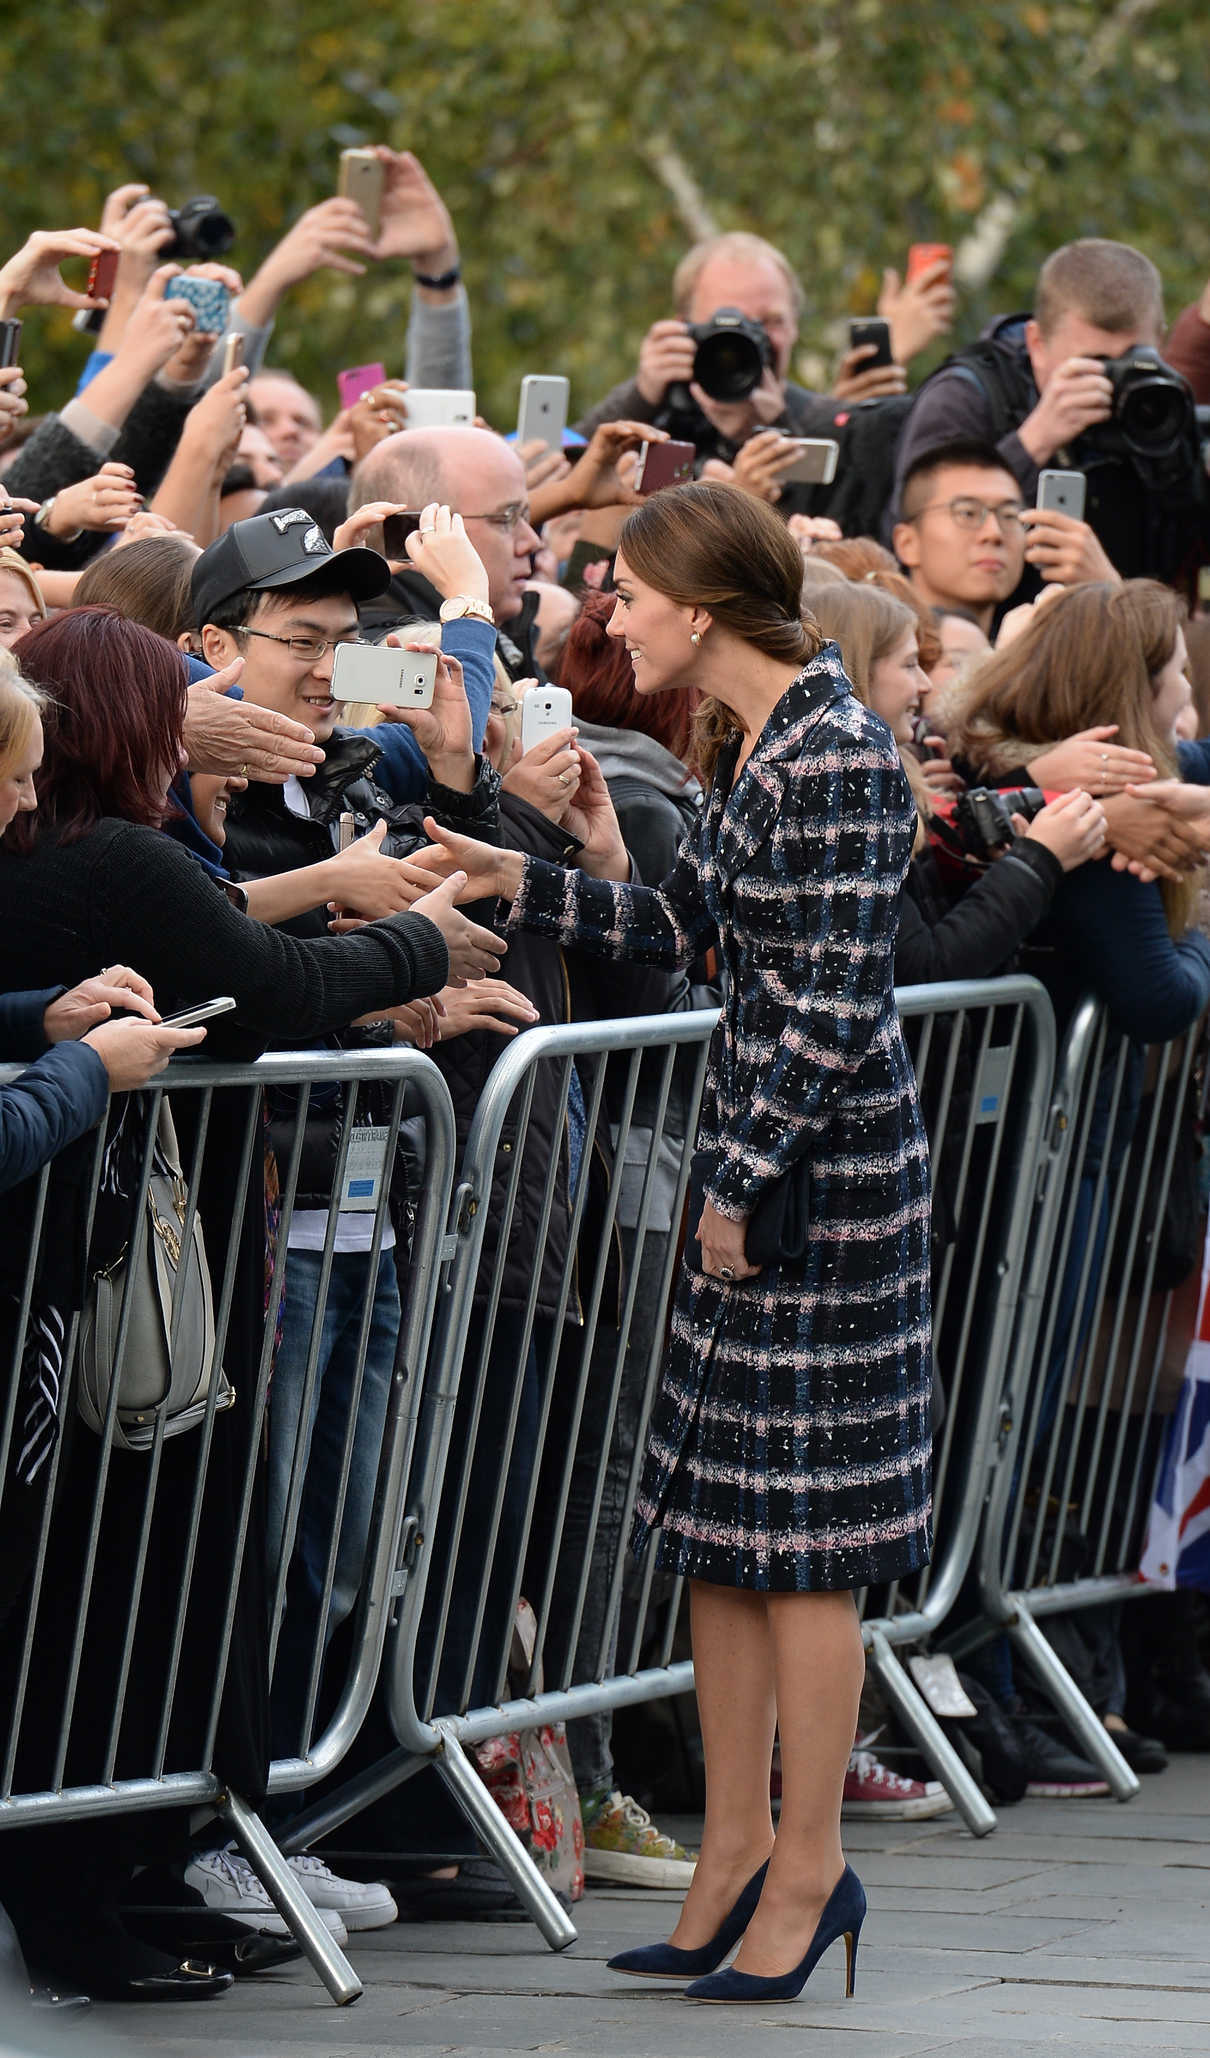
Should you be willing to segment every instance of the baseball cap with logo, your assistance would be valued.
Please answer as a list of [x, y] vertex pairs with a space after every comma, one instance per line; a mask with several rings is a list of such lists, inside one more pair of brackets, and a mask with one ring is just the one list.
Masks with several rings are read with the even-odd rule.
[[356, 547], [334, 552], [311, 515], [302, 508], [287, 508], [238, 520], [199, 556], [192, 572], [191, 591], [196, 623], [201, 628], [220, 604], [241, 590], [274, 591], [304, 581], [316, 581], [320, 589], [349, 595], [357, 603], [385, 592], [392, 574], [385, 558], [368, 548]]

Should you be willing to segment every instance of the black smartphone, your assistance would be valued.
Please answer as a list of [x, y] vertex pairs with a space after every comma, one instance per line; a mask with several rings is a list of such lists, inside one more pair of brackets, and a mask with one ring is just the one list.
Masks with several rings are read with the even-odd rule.
[[386, 557], [392, 562], [401, 563], [407, 561], [406, 538], [418, 530], [420, 521], [419, 513], [405, 513], [386, 516], [383, 522], [384, 549]]
[[874, 353], [863, 359], [857, 370], [865, 371], [894, 364], [889, 321], [882, 318], [855, 319], [849, 322], [849, 344], [850, 350], [865, 346], [875, 345]]
[[7, 318], [0, 321], [0, 368], [6, 368], [19, 363], [20, 347], [23, 325], [19, 318]]

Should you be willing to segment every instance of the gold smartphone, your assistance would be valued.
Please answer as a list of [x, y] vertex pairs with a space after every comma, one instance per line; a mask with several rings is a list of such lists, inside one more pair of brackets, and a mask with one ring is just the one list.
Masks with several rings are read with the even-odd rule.
[[380, 234], [381, 201], [384, 179], [384, 166], [373, 149], [358, 148], [341, 151], [338, 194], [357, 202], [366, 219], [371, 239], [376, 242]]

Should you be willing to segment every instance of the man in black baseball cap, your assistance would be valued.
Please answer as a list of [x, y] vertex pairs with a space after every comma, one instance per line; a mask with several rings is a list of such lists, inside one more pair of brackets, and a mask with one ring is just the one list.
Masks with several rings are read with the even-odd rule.
[[387, 560], [365, 547], [334, 551], [311, 516], [302, 508], [290, 508], [237, 521], [198, 558], [192, 577], [192, 598], [205, 660], [220, 670], [238, 655], [246, 660], [242, 686], [245, 697], [307, 726], [321, 745], [335, 725], [339, 708], [330, 691], [335, 645], [358, 640], [358, 604], [384, 592], [391, 578]]

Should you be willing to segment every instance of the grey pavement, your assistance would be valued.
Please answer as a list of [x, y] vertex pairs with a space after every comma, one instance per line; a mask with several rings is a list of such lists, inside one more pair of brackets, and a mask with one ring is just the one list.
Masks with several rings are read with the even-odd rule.
[[1144, 1783], [1135, 1801], [1029, 1801], [1001, 1811], [996, 1832], [975, 1841], [955, 1814], [921, 1823], [849, 1824], [845, 1840], [870, 1900], [853, 2001], [843, 2000], [843, 1948], [830, 1950], [798, 2002], [745, 2009], [706, 2008], [608, 1973], [604, 1961], [617, 1948], [667, 1934], [677, 1897], [666, 1893], [592, 1890], [576, 1911], [580, 1939], [565, 1955], [550, 1954], [534, 1930], [519, 1924], [402, 1924], [353, 1938], [349, 1952], [367, 1988], [357, 2004], [337, 2011], [304, 1964], [243, 1983], [218, 2002], [199, 2006], [97, 2007], [70, 2045], [83, 2058], [100, 2049], [211, 2058], [290, 2058], [310, 2052], [345, 2058], [486, 2058], [486, 2054], [575, 2052], [579, 2058], [733, 2058], [734, 2052], [809, 2052], [811, 2058], [1024, 2058], [1035, 2052], [1075, 2058], [1121, 2053], [1210, 2053], [1210, 1760], [1186, 1755]]

